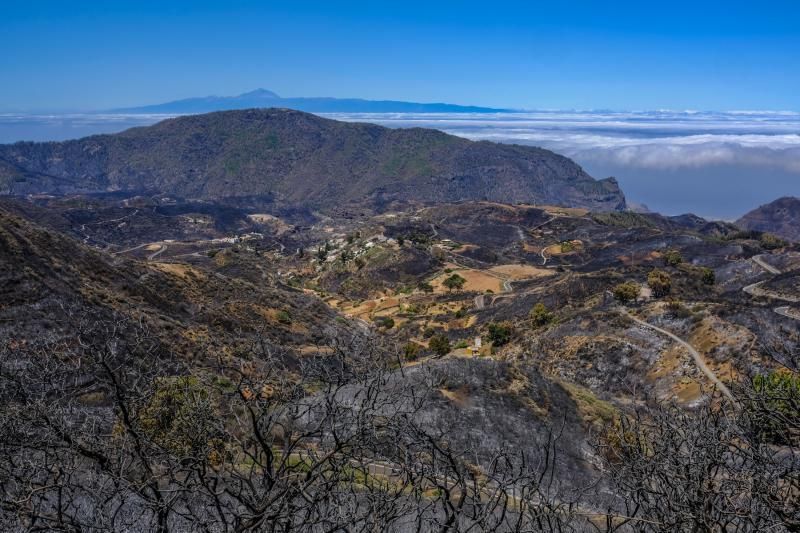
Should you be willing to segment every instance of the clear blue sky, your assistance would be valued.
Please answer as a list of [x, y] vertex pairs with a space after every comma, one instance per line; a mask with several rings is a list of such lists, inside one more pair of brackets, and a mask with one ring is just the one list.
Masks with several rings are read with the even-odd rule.
[[800, 1], [627, 1], [451, 1], [447, 0], [278, 2], [264, 1], [80, 1], [0, 0], [0, 110], [76, 109], [84, 110], [153, 103], [190, 96], [238, 94], [262, 86], [285, 96], [326, 96], [433, 101], [528, 108], [699, 109], [800, 109]]

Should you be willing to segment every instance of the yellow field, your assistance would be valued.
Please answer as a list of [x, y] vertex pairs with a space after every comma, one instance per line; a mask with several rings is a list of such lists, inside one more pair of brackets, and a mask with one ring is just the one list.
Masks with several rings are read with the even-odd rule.
[[466, 281], [462, 290], [467, 291], [485, 292], [490, 290], [496, 293], [502, 292], [502, 284], [503, 280], [497, 275], [493, 275], [482, 271], [456, 267], [452, 269], [452, 273], [442, 273], [431, 281], [435, 293], [445, 293], [449, 291], [443, 286], [444, 280], [454, 274], [457, 274], [465, 279]]
[[553, 274], [552, 270], [521, 264], [511, 264], [507, 265], [502, 265], [491, 268], [489, 271], [513, 281], [548, 276]]
[[554, 215], [564, 215], [568, 216], [581, 217], [586, 215], [589, 213], [589, 209], [579, 208], [570, 208], [554, 206], [536, 206], [545, 211], [549, 214]]
[[191, 277], [198, 279], [206, 279], [206, 275], [201, 271], [194, 268], [188, 265], [173, 263], [153, 263], [150, 265], [157, 269], [184, 279]]
[[549, 256], [568, 255], [580, 250], [584, 247], [582, 241], [574, 240], [570, 241], [574, 248], [574, 250], [566, 252], [562, 252], [562, 244], [560, 243], [548, 246], [545, 250], [545, 253]]

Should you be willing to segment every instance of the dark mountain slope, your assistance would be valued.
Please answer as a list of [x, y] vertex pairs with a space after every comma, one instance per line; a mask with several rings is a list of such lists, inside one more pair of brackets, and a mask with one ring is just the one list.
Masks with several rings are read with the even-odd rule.
[[800, 198], [792, 197], [784, 197], [768, 204], [761, 206], [745, 215], [737, 221], [736, 225], [744, 229], [772, 233], [786, 239], [794, 241], [800, 241]]
[[256, 284], [240, 279], [216, 275], [199, 268], [171, 263], [145, 263], [109, 255], [82, 244], [65, 235], [44, 229], [0, 208], [0, 345], [41, 340], [57, 340], [73, 332], [80, 317], [127, 317], [135, 321], [144, 320], [166, 345], [176, 352], [191, 356], [211, 345], [232, 347], [259, 336], [290, 349], [326, 342], [332, 336], [338, 336], [348, 330], [347, 321], [336, 321], [336, 313], [315, 298], [263, 279]]
[[282, 204], [301, 204], [321, 210], [368, 200], [376, 206], [389, 201], [450, 202], [468, 200], [488, 200], [509, 203], [544, 203], [608, 210], [625, 208], [625, 201], [615, 179], [596, 181], [569, 159], [540, 148], [472, 141], [427, 129], [390, 129], [374, 125], [333, 121], [297, 111], [268, 109], [222, 112], [176, 118], [149, 127], [132, 129], [116, 135], [102, 135], [60, 143], [20, 143], [0, 146], [0, 192], [13, 194], [151, 190], [187, 198], [216, 199], [269, 195]]

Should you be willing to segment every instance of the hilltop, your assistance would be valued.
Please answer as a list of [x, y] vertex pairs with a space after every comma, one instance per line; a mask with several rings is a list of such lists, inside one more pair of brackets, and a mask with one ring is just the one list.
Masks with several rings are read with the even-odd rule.
[[285, 108], [222, 112], [181, 117], [111, 135], [101, 135], [59, 143], [20, 143], [0, 146], [0, 192], [11, 195], [147, 191], [193, 199], [215, 200], [260, 197], [280, 205], [298, 205], [319, 211], [349, 205], [381, 207], [395, 201], [429, 203], [484, 200], [508, 203], [554, 204], [603, 211], [625, 209], [624, 197], [615, 179], [595, 180], [570, 159], [540, 148], [487, 142], [475, 142], [426, 128], [392, 129], [369, 124], [340, 122]]
[[746, 214], [735, 223], [740, 227], [749, 230], [773, 233], [778, 236], [793, 241], [800, 241], [800, 198], [792, 197], [784, 197], [767, 204], [763, 205]]

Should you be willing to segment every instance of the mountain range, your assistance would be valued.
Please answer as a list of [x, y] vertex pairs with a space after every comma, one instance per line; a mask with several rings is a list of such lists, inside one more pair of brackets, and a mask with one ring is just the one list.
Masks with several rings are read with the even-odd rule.
[[444, 103], [421, 103], [386, 100], [371, 100], [352, 98], [310, 97], [282, 97], [272, 91], [264, 89], [258, 89], [236, 96], [214, 96], [187, 98], [159, 104], [117, 109], [112, 111], [122, 113], [135, 113], [191, 114], [217, 111], [269, 107], [279, 107], [318, 113], [385, 113], [389, 112], [406, 113], [485, 113], [508, 112], [513, 110], [475, 106], [466, 106]]
[[[129, 531], [260, 530], [431, 530], [468, 531], [601, 531], [605, 533], [681, 531], [796, 531], [800, 435], [800, 334], [800, 246], [766, 233], [689, 215], [673, 217], [629, 211], [615, 179], [595, 180], [566, 157], [539, 148], [468, 140], [425, 128], [397, 129], [331, 120], [299, 111], [267, 108], [184, 116], [115, 134], [64, 142], [0, 144], [0, 531], [55, 530]], [[745, 218], [787, 230], [797, 225], [798, 201], [784, 198]]]
[[393, 129], [369, 124], [341, 122], [298, 111], [283, 109], [253, 109], [177, 117], [148, 127], [134, 128], [118, 134], [93, 136], [73, 141], [0, 145], [0, 194], [43, 194], [152, 191], [192, 199], [215, 200], [263, 196], [281, 204], [323, 210], [350, 204], [380, 206], [395, 201], [430, 203], [481, 200], [511, 203], [554, 204], [603, 211], [625, 209], [625, 199], [615, 179], [595, 180], [570, 159], [536, 147], [472, 141], [427, 128]]

